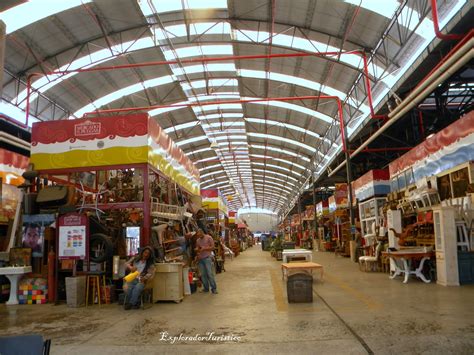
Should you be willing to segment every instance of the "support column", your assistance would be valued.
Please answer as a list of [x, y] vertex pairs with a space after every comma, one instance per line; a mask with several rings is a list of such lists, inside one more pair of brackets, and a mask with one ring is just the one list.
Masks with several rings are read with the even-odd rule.
[[[314, 218], [313, 225], [312, 242], [313, 250], [319, 250], [318, 246], [319, 246], [318, 234], [318, 226], [317, 222], [316, 203], [317, 205], [316, 198], [316, 190], [314, 174], [313, 172], [312, 179], [313, 200]], [[314, 240], [318, 240], [316, 243]]]
[[346, 167], [348, 190], [348, 194], [349, 194], [348, 198], [349, 208], [352, 239], [354, 239], [354, 235], [353, 231], [355, 224], [355, 219], [353, 210], [352, 189], [352, 174], [350, 158], [350, 150], [348, 144], [347, 135], [347, 131], [345, 126], [345, 124], [343, 129], [344, 131], [343, 138], [345, 142], [344, 144], [346, 147], [345, 155], [346, 163]]
[[0, 101], [2, 97], [3, 84], [4, 68], [5, 51], [6, 41], [6, 26], [4, 22], [0, 20]]
[[297, 244], [299, 247], [301, 242], [302, 236], [302, 224], [303, 222], [301, 218], [301, 193], [298, 197], [297, 205], [297, 209], [299, 217], [300, 224], [301, 225], [297, 226]]

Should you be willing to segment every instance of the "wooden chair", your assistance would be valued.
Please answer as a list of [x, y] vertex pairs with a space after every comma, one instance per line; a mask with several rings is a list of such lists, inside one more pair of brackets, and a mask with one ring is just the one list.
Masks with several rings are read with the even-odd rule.
[[378, 271], [378, 263], [381, 253], [383, 247], [383, 243], [379, 241], [376, 248], [375, 255], [373, 256], [363, 256], [359, 257], [359, 267], [362, 272], [362, 265], [363, 267], [364, 265], [364, 269], [363, 271]]

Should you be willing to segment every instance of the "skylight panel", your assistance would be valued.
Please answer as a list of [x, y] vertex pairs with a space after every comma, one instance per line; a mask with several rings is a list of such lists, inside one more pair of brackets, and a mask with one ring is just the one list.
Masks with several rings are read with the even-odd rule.
[[269, 167], [280, 170], [286, 171], [298, 176], [300, 176], [300, 173], [297, 172], [287, 168], [277, 165], [267, 163], [253, 162], [252, 161], [252, 165], [263, 166]]
[[203, 45], [199, 46], [195, 46], [181, 47], [174, 50], [176, 51], [168, 50], [163, 51], [164, 56], [168, 60], [172, 60], [176, 58], [175, 55], [176, 52], [177, 57], [182, 58], [198, 56], [207, 55], [233, 55], [233, 49], [232, 45]]
[[214, 9], [227, 9], [227, 0], [188, 0], [184, 2], [180, 1], [174, 1], [168, 0], [164, 1], [158, 0], [137, 0], [141, 10], [145, 17], [153, 16], [156, 13], [163, 13], [177, 11], [182, 11], [185, 9], [193, 10]]
[[206, 135], [202, 136], [194, 137], [187, 139], [176, 142], [177, 147], [178, 146], [182, 146], [187, 144], [196, 142], [204, 140], [206, 140], [209, 138]]
[[137, 83], [121, 89], [99, 98], [92, 103], [82, 108], [74, 113], [74, 116], [79, 117], [85, 113], [93, 110], [94, 107], [101, 107], [110, 103], [122, 97], [130, 95], [137, 92], [142, 91], [144, 87], [146, 88], [171, 83], [175, 80], [170, 76], [165, 76], [148, 80], [142, 83]]
[[227, 179], [227, 176], [215, 176], [210, 179], [201, 179], [200, 183], [203, 184], [204, 184], [215, 181], [216, 180], [217, 180]]
[[228, 136], [221, 136], [213, 138], [216, 140], [245, 140], [246, 142], [247, 136], [245, 135], [230, 135]]
[[292, 182], [286, 181], [288, 180], [278, 178], [273, 176], [265, 175], [254, 174], [253, 176], [256, 177], [260, 177], [266, 179], [264, 180], [269, 179], [282, 182], [286, 185], [290, 185], [296, 187]]
[[206, 72], [206, 71], [213, 72], [235, 72], [236, 68], [234, 63], [210, 63], [205, 66], [201, 64], [197, 65], [193, 65], [180, 67], [171, 67], [172, 72], [176, 75], [183, 75], [183, 72], [189, 75], [192, 74]]
[[221, 181], [223, 182], [219, 182], [204, 186], [201, 185], [201, 189], [204, 189], [211, 188], [211, 187], [223, 185], [230, 186], [228, 183], [228, 181]]
[[197, 164], [207, 162], [212, 160], [216, 160], [219, 159], [215, 156], [211, 156], [211, 157], [201, 159], [196, 161], [195, 164]]
[[[192, 26], [189, 26], [189, 31], [191, 36], [198, 35], [231, 35], [231, 28], [228, 22], [223, 22], [201, 22], [199, 23], [193, 23]], [[172, 38], [183, 37], [187, 37], [187, 26], [182, 24], [165, 27], [165, 31], [158, 27], [153, 27], [153, 31], [154, 35], [157, 40], [163, 40], [168, 37]]]
[[167, 133], [171, 133], [184, 129], [194, 127], [199, 125], [199, 122], [197, 121], [193, 121], [189, 122], [181, 124], [164, 129], [165, 132]]
[[[209, 87], [207, 86], [213, 87], [234, 86], [238, 86], [238, 83], [236, 79], [211, 79], [207, 80], [196, 80], [189, 82], [191, 83], [185, 82], [181, 83], [183, 90], [188, 90], [204, 88]], [[225, 95], [220, 96], [216, 95], [203, 95], [203, 97], [197, 96], [199, 97], [193, 99], [198, 101], [202, 99], [215, 99], [219, 98], [228, 99], [232, 99], [232, 95], [236, 94], [231, 94], [227, 96]], [[236, 96], [233, 98], [237, 98], [240, 96]]]
[[190, 96], [188, 99], [189, 102], [197, 102], [213, 100], [240, 100], [240, 93], [236, 91], [225, 91], [223, 92], [218, 92], [214, 93], [211, 95], [204, 95]]
[[232, 141], [231, 143], [227, 142], [218, 142], [218, 145], [221, 146], [227, 146], [227, 148], [230, 144], [230, 147], [235, 147], [240, 145], [241, 146], [247, 146], [248, 143], [245, 140], [244, 142], [238, 141]]
[[[11, 104], [6, 101], [2, 100], [0, 100], [0, 113], [1, 113], [15, 120], [24, 124], [26, 123], [26, 117], [25, 112], [16, 106]], [[34, 122], [39, 122], [39, 120], [35, 117], [31, 115], [30, 114], [29, 119], [28, 126], [31, 127]]]
[[243, 113], [223, 113], [221, 114], [213, 114], [201, 115], [197, 115], [197, 118], [200, 120], [207, 120], [225, 118], [241, 118], [244, 116]]
[[[295, 111], [311, 116], [318, 118], [328, 123], [333, 123], [334, 119], [320, 112], [316, 111], [294, 104], [282, 101], [278, 101], [270, 100], [271, 101], [255, 102], [249, 102], [253, 104], [265, 105], [269, 104], [272, 106], [274, 106]], [[242, 99], [247, 99], [249, 100], [254, 99], [258, 98], [246, 97], [242, 97]]]
[[205, 111], [222, 110], [234, 110], [239, 109], [237, 110], [242, 110], [242, 106], [240, 103], [236, 103], [234, 104], [217, 104], [211, 105], [199, 106], [201, 110]]
[[255, 190], [257, 191], [256, 192], [264, 193], [264, 196], [262, 196], [262, 199], [265, 200], [270, 196], [276, 197], [277, 199], [280, 198], [286, 198], [285, 194], [289, 194], [290, 192], [279, 190], [277, 190], [282, 192], [280, 194], [273, 190], [274, 192], [268, 191], [268, 189], [264, 189], [260, 188]]
[[[300, 50], [306, 52], [314, 53], [327, 52], [338, 52], [342, 49], [335, 47], [323, 43], [299, 37], [280, 34], [276, 34], [272, 40], [272, 44]], [[270, 33], [265, 31], [235, 30], [234, 33], [234, 38], [239, 41], [252, 42], [269, 43]], [[362, 57], [356, 54], [345, 54], [340, 56], [339, 61], [347, 64], [350, 66], [360, 69], [363, 65]], [[382, 73], [383, 69], [380, 67], [375, 65], [370, 65], [369, 72], [372, 75], [376, 75], [376, 73]], [[328, 55], [326, 56], [336, 58], [336, 55]]]
[[214, 136], [226, 134], [238, 134], [236, 133], [245, 134], [247, 130], [243, 129], [223, 129], [225, 130], [221, 130], [209, 131], [205, 133], [209, 136]]
[[221, 164], [214, 164], [216, 165], [212, 165], [204, 167], [199, 169], [199, 171], [202, 171], [215, 168], [218, 167], [220, 168], [221, 166]]
[[[230, 122], [226, 121], [224, 122], [218, 122], [207, 124], [201, 124], [202, 128], [207, 130], [215, 128], [226, 127], [238, 127], [245, 126], [245, 122], [233, 121]], [[225, 131], [229, 130], [229, 128], [226, 128]], [[209, 132], [212, 133], [214, 132]]]
[[9, 34], [40, 20], [59, 13], [92, 1], [93, 0], [70, 0], [66, 1], [48, 0], [30, 0], [30, 1], [20, 4], [0, 13], [0, 18], [6, 25], [6, 33]]
[[200, 176], [201, 179], [206, 177], [209, 176], [220, 174], [225, 174], [225, 171], [223, 170], [217, 170], [212, 172], [211, 172], [201, 175]]
[[317, 151], [316, 150], [315, 148], [300, 142], [290, 139], [284, 137], [266, 134], [260, 133], [250, 132], [249, 131], [248, 136], [267, 139], [268, 140], [273, 140], [280, 141], [294, 145], [301, 147], [313, 153]]
[[310, 130], [307, 130], [301, 127], [294, 125], [277, 121], [265, 119], [257, 118], [249, 118], [245, 117], [244, 119], [249, 122], [269, 125], [274, 126], [282, 127], [287, 129], [296, 131], [307, 134], [308, 135], [316, 138], [320, 140], [323, 140], [329, 144], [333, 144], [330, 140], [326, 138], [322, 138], [319, 134]]
[[250, 147], [256, 149], [260, 149], [274, 151], [278, 152], [297, 157], [305, 161], [309, 162], [311, 160], [305, 156], [304, 156], [297, 154], [293, 151], [291, 151], [283, 149], [270, 146], [267, 146], [255, 144], [251, 144]]
[[293, 191], [294, 190], [285, 185], [270, 181], [268, 181], [261, 179], [254, 179], [254, 181], [260, 183], [259, 185], [262, 186], [266, 186], [264, 185], [268, 184], [272, 186], [279, 187], [283, 189], [285, 189], [289, 191]]
[[[155, 46], [154, 42], [150, 37], [146, 37], [137, 40], [127, 42], [104, 49], [89, 53], [86, 56], [80, 57], [69, 63], [67, 63], [60, 67], [57, 71], [61, 71], [74, 70], [82, 68], [88, 68], [93, 67], [105, 62], [113, 59], [118, 55]], [[52, 75], [40, 77], [32, 83], [32, 87], [42, 93], [43, 93], [60, 83], [78, 74], [79, 73], [71, 73], [64, 75]], [[26, 102], [21, 101], [26, 100], [27, 90], [25, 89], [13, 100], [21, 103], [22, 108], [26, 106]], [[30, 97], [30, 102], [34, 100], [38, 95], [34, 92]], [[110, 55], [112, 50], [114, 55]]]
[[284, 177], [292, 180], [298, 182], [298, 179], [292, 177], [287, 174], [280, 173], [272, 170], [258, 169], [254, 168], [253, 170], [258, 172], [262, 172], [266, 174], [272, 174]]
[[265, 159], [283, 162], [284, 163], [297, 167], [303, 170], [306, 170], [307, 168], [294, 162], [279, 158], [275, 157], [267, 156], [264, 155], [250, 154], [251, 157], [255, 157]]

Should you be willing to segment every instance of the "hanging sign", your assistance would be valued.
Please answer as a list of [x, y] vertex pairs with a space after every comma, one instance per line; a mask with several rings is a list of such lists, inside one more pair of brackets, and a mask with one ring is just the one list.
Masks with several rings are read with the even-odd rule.
[[75, 213], [71, 213], [60, 216], [58, 220], [58, 257], [60, 260], [69, 259], [78, 259], [83, 260], [88, 257], [88, 219], [86, 215]]

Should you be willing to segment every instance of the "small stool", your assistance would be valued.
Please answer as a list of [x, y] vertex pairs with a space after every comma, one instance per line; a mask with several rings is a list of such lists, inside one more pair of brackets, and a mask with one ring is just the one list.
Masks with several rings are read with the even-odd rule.
[[96, 291], [97, 289], [97, 293], [98, 303], [100, 307], [101, 305], [101, 284], [100, 280], [102, 276], [102, 280], [103, 285], [104, 289], [106, 285], [105, 282], [105, 273], [96, 273], [92, 274], [88, 274], [86, 278], [86, 308], [89, 304], [90, 285], [92, 282], [92, 304], [94, 304], [94, 298], [96, 295]]

